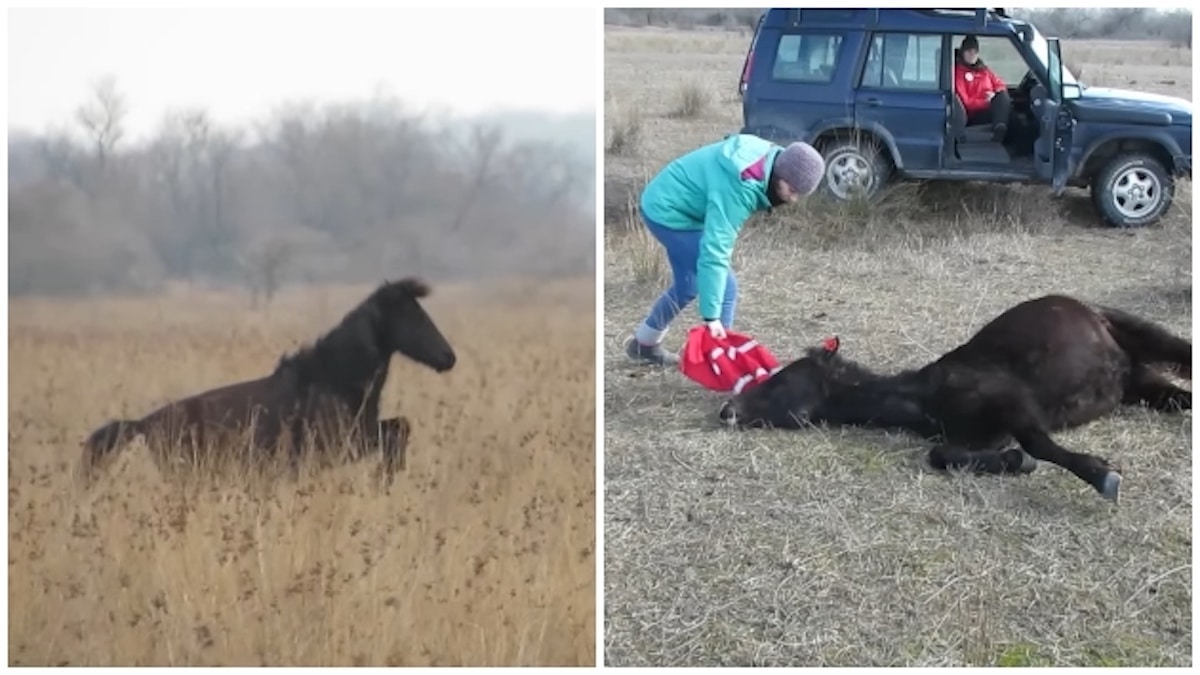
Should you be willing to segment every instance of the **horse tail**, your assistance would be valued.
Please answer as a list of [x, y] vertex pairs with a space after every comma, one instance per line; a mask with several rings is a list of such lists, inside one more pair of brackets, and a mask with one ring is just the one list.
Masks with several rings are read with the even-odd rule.
[[1101, 307], [1097, 309], [1107, 322], [1108, 331], [1120, 347], [1127, 352], [1135, 362], [1168, 364], [1178, 366], [1176, 374], [1188, 380], [1191, 379], [1192, 346], [1190, 341], [1173, 334], [1160, 325], [1122, 310], [1106, 307]]
[[140, 420], [117, 419], [111, 420], [91, 433], [82, 444], [83, 448], [82, 466], [85, 478], [90, 478], [93, 470], [104, 460], [108, 458], [122, 445], [138, 434], [143, 433], [143, 426]]

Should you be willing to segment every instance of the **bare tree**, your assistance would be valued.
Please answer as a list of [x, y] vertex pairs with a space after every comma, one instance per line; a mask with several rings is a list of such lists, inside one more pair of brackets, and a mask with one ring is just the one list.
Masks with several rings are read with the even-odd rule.
[[85, 187], [85, 162], [80, 150], [66, 131], [55, 131], [42, 136], [38, 143], [40, 157], [47, 173], [51, 178], [69, 183], [82, 191]]
[[272, 238], [262, 242], [247, 254], [238, 254], [239, 263], [247, 277], [252, 306], [257, 307], [260, 303], [264, 305], [269, 304], [281, 287], [284, 274], [295, 253], [295, 249], [290, 241], [280, 238]]
[[124, 136], [123, 122], [128, 111], [126, 99], [117, 89], [115, 78], [109, 74], [95, 82], [92, 88], [93, 99], [76, 109], [76, 119], [89, 137], [94, 147], [99, 166], [103, 169], [112, 155], [116, 152], [116, 146]]
[[170, 111], [164, 118], [157, 138], [147, 154], [154, 183], [164, 193], [167, 219], [150, 235], [154, 246], [170, 269], [189, 278], [198, 271], [217, 272], [223, 266], [221, 261], [232, 248], [235, 238], [229, 206], [229, 164], [236, 145], [236, 134], [217, 129], [206, 110], [198, 108]]
[[[291, 105], [248, 132], [260, 134], [245, 144], [238, 130], [220, 125], [204, 108], [170, 112], [146, 145], [134, 145], [124, 135], [125, 102], [111, 78], [100, 81], [72, 121], [74, 132], [9, 142], [34, 163], [10, 188], [14, 202], [14, 257], [22, 259], [19, 293], [51, 288], [70, 293], [86, 289], [148, 288], [166, 278], [220, 284], [237, 283], [250, 290], [254, 304], [270, 303], [287, 279], [310, 283], [359, 282], [399, 273], [418, 273], [447, 279], [517, 273], [536, 276], [550, 272], [556, 259], [573, 270], [595, 253], [590, 214], [581, 214], [579, 203], [591, 178], [589, 152], [581, 148], [580, 134], [572, 133], [570, 147], [553, 147], [546, 141], [574, 121], [438, 117], [377, 99], [371, 104]], [[109, 166], [101, 175], [98, 160]], [[526, 133], [528, 142], [514, 145]]]
[[481, 192], [489, 183], [502, 148], [503, 136], [499, 129], [491, 125], [477, 124], [472, 126], [468, 139], [462, 146], [462, 155], [466, 160], [465, 170], [468, 178], [463, 184], [458, 208], [450, 227], [451, 232], [459, 232]]

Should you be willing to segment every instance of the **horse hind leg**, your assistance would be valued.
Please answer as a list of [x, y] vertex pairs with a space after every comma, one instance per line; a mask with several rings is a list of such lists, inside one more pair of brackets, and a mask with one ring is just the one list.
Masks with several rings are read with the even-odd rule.
[[1129, 405], [1143, 404], [1154, 410], [1165, 412], [1177, 412], [1191, 409], [1191, 392], [1175, 385], [1162, 374], [1142, 364], [1136, 364], [1134, 368], [1129, 384], [1126, 388], [1123, 402]]
[[1135, 363], [1161, 363], [1177, 366], [1180, 377], [1191, 380], [1191, 370], [1192, 346], [1190, 341], [1173, 334], [1160, 325], [1118, 309], [1104, 307], [1099, 309], [1109, 325], [1109, 332], [1120, 347], [1127, 352]]

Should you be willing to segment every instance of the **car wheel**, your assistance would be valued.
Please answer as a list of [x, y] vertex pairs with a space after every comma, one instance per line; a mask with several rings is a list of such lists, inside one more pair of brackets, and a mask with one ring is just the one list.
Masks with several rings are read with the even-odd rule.
[[1147, 226], [1157, 221], [1169, 208], [1173, 200], [1174, 180], [1159, 161], [1147, 154], [1133, 153], [1116, 156], [1103, 166], [1092, 182], [1091, 191], [1093, 205], [1104, 221], [1113, 226], [1124, 228]]
[[882, 156], [877, 145], [870, 142], [851, 140], [838, 140], [821, 147], [826, 165], [825, 177], [821, 184], [821, 189], [824, 194], [839, 201], [847, 201], [857, 196], [870, 200], [877, 199], [888, 180], [890, 165]]

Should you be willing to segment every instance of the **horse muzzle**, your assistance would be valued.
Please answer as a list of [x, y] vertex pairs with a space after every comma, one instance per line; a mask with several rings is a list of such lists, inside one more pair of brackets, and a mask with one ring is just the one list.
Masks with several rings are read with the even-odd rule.
[[439, 373], [445, 373], [453, 369], [457, 363], [456, 354], [452, 350], [444, 353], [440, 356], [431, 364], [434, 370]]
[[718, 416], [723, 425], [730, 428], [738, 426], [738, 418], [737, 409], [733, 399], [729, 399], [722, 404], [718, 412]]

